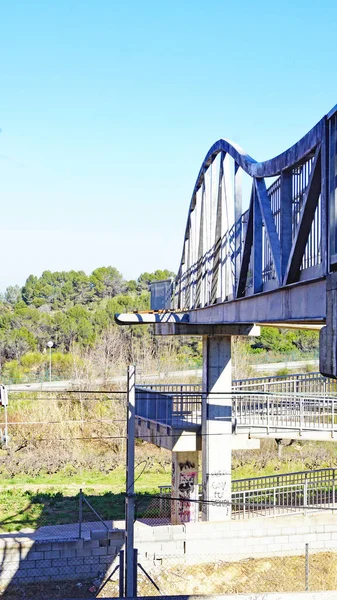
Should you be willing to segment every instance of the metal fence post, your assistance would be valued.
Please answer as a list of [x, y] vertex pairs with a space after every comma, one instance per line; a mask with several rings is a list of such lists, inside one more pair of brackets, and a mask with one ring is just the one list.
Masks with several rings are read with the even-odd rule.
[[126, 538], [125, 547], [125, 563], [126, 597], [132, 597], [134, 594], [134, 579], [135, 575], [134, 570], [134, 523], [135, 509], [134, 486], [134, 467], [135, 433], [135, 366], [133, 365], [128, 367], [127, 380], [127, 398], [128, 402], [127, 411], [127, 454], [126, 477], [125, 519], [126, 525], [125, 534]]
[[303, 507], [306, 508], [307, 508], [308, 504], [308, 481], [307, 476], [305, 476], [305, 480], [303, 486]]
[[309, 591], [309, 545], [307, 542], [305, 545], [305, 591]]
[[119, 557], [119, 597], [123, 598], [124, 596], [124, 550], [120, 550]]
[[83, 500], [82, 489], [80, 489], [79, 494], [79, 538], [81, 539], [82, 534], [82, 530], [83, 512]]
[[304, 423], [304, 399], [302, 398], [300, 398], [300, 428], [299, 434], [302, 435], [302, 431]]
[[267, 399], [267, 432], [269, 435], [270, 425], [269, 421], [270, 407], [270, 399], [268, 394]]
[[0, 386], [0, 405], [4, 407], [4, 414], [5, 420], [4, 431], [3, 440], [2, 440], [5, 444], [6, 449], [8, 446], [8, 411], [7, 413], [8, 405], [8, 391], [6, 386], [2, 384]]
[[136, 599], [137, 595], [137, 576], [138, 556], [138, 549], [134, 549], [133, 552], [133, 573], [134, 577], [133, 582], [133, 595]]
[[5, 446], [7, 449], [8, 445], [8, 418], [7, 405], [5, 405], [4, 408], [5, 423], [4, 434], [4, 438]]
[[332, 413], [331, 417], [332, 421], [332, 428], [331, 433], [333, 439], [335, 437], [335, 433], [334, 422], [335, 414], [334, 405], [335, 401], [332, 397], [331, 403], [332, 401]]

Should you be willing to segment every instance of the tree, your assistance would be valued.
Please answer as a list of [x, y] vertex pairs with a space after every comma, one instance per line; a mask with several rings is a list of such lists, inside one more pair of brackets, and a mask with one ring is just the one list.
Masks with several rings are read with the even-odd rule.
[[35, 288], [38, 281], [37, 277], [33, 275], [30, 275], [27, 279], [22, 289], [22, 297], [25, 303], [28, 305], [32, 304], [33, 300], [35, 296]]
[[309, 352], [313, 352], [318, 351], [319, 345], [319, 332], [311, 330], [298, 330], [293, 338], [293, 343], [300, 351], [304, 353]]
[[171, 271], [166, 269], [164, 270], [157, 270], [153, 273], [145, 272], [141, 274], [138, 278], [138, 284], [141, 289], [148, 289], [150, 283], [157, 281], [166, 280], [166, 279], [175, 278], [175, 274]]
[[291, 336], [287, 336], [287, 334], [276, 328], [272, 327], [262, 327], [260, 337], [256, 339], [254, 346], [258, 348], [262, 348], [269, 351], [280, 352], [284, 352], [291, 351], [293, 347]]
[[110, 266], [108, 267], [101, 267], [93, 271], [90, 277], [90, 281], [93, 287], [93, 293], [99, 298], [111, 298], [123, 292], [126, 288], [126, 284], [121, 273], [115, 268]]
[[[140, 357], [144, 362], [144, 356], [151, 358], [156, 352], [156, 345], [149, 327], [142, 326], [118, 328], [114, 319], [115, 313], [147, 310], [150, 306], [149, 282], [172, 277], [173, 273], [167, 270], [158, 270], [153, 273], [144, 272], [137, 280], [126, 282], [119, 271], [114, 266], [96, 268], [89, 277], [84, 271], [44, 271], [40, 277], [30, 275], [21, 289], [17, 286], [9, 286], [0, 302], [0, 367], [10, 361], [17, 362], [23, 373], [30, 371], [37, 374], [39, 364], [38, 355], [44, 352], [48, 341], [53, 340], [55, 351], [68, 353], [73, 350], [82, 355], [93, 353], [97, 347], [104, 352], [105, 360], [104, 373], [107, 373], [115, 362], [122, 363]], [[182, 353], [183, 357], [189, 354], [194, 355], [188, 346]], [[46, 355], [41, 355], [42, 365]]]
[[16, 285], [14, 286], [10, 286], [6, 289], [4, 297], [5, 302], [6, 302], [14, 306], [21, 300], [21, 290], [20, 286]]
[[10, 331], [6, 337], [6, 359], [18, 359], [24, 354], [31, 350], [35, 350], [37, 346], [35, 336], [24, 327], [18, 330], [14, 330]]

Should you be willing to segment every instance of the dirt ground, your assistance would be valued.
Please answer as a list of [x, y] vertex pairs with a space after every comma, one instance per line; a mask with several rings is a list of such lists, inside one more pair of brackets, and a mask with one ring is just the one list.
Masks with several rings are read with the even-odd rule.
[[[245, 559], [234, 562], [219, 560], [207, 563], [191, 564], [178, 563], [176, 557], [155, 565], [148, 563], [143, 565], [147, 575], [139, 568], [138, 573], [138, 596], [185, 595], [208, 595], [221, 594], [306, 591], [306, 571], [305, 556], [293, 557], [280, 557]], [[56, 582], [10, 586], [0, 594], [6, 600], [51, 600], [119, 597], [118, 580], [117, 573], [108, 581], [103, 582], [101, 592], [97, 587], [92, 589], [92, 580]], [[325, 552], [310, 556], [307, 582], [310, 591], [337, 590], [337, 553]]]

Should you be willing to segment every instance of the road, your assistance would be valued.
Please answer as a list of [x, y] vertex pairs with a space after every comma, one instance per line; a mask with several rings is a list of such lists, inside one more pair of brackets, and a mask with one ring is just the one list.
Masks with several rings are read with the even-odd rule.
[[[7, 385], [9, 391], [61, 391], [82, 388], [86, 382], [77, 380], [64, 380], [62, 381], [57, 381], [37, 383], [26, 383]], [[280, 370], [285, 369], [292, 371], [300, 370], [307, 366], [313, 366], [314, 370], [318, 369], [319, 360], [310, 360], [306, 361], [289, 361], [274, 363], [253, 364], [249, 366], [258, 373], [276, 373]], [[192, 377], [201, 378], [202, 374], [202, 369], [190, 369], [188, 370], [180, 370], [144, 376], [140, 379], [142, 383], [154, 381], [161, 382], [168, 378], [183, 378]], [[116, 376], [108, 380], [108, 383], [123, 384], [126, 382], [126, 376]], [[104, 384], [104, 379], [98, 379], [91, 383], [101, 386]]]

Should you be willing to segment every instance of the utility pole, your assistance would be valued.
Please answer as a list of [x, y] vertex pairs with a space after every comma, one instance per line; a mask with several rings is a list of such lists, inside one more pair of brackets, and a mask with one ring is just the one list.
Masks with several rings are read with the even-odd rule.
[[136, 571], [134, 563], [134, 518], [135, 514], [134, 495], [134, 462], [135, 440], [135, 378], [136, 370], [134, 365], [128, 367], [127, 382], [127, 446], [126, 469], [126, 488], [125, 511], [126, 542], [125, 543], [125, 567], [126, 597], [134, 597], [136, 588]]

